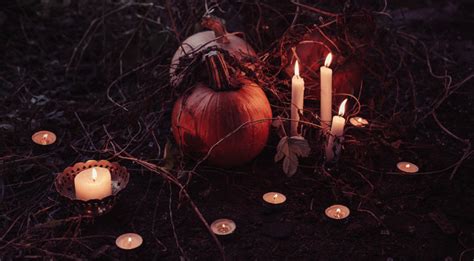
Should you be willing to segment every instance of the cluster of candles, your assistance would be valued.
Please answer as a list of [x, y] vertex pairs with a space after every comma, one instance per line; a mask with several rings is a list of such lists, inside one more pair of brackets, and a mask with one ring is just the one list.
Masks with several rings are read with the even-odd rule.
[[[320, 67], [320, 117], [322, 130], [324, 134], [329, 134], [329, 138], [326, 147], [326, 159], [329, 161], [334, 158], [333, 147], [334, 139], [337, 138], [342, 137], [346, 121], [344, 117], [345, 109], [345, 104], [347, 103], [347, 99], [342, 102], [340, 106], [338, 115], [332, 116], [332, 78], [333, 72], [330, 66], [332, 59], [332, 55], [330, 52], [326, 58], [323, 66]], [[298, 61], [295, 61], [294, 74], [291, 84], [292, 86], [291, 111], [291, 135], [295, 136], [299, 135], [298, 130], [298, 123], [304, 107], [304, 91], [305, 85], [304, 80], [300, 75]], [[364, 119], [358, 117], [353, 124], [355, 126], [362, 127], [369, 123]]]
[[[236, 230], [236, 225], [233, 220], [229, 219], [221, 218], [223, 219], [218, 219], [213, 222], [210, 227], [213, 232], [217, 235], [222, 235], [220, 236], [232, 234]], [[336, 220], [341, 220], [346, 218], [349, 216], [350, 212], [349, 208], [343, 205], [336, 204], [329, 207], [325, 210], [325, 214], [328, 218]], [[271, 206], [280, 205], [286, 202], [287, 197], [283, 194], [278, 192], [267, 192], [262, 197], [265, 202]]]
[[[324, 133], [327, 138], [325, 150], [326, 161], [332, 161], [334, 157], [334, 143], [336, 139], [341, 138], [344, 134], [344, 129], [346, 121], [344, 117], [347, 98], [342, 102], [339, 107], [338, 115], [332, 116], [332, 78], [333, 72], [330, 66], [332, 59], [332, 55], [330, 52], [326, 58], [323, 66], [320, 67], [320, 118], [323, 135]], [[294, 67], [294, 75], [291, 82], [292, 89], [291, 104], [291, 136], [299, 136], [298, 127], [300, 116], [303, 112], [304, 104], [304, 94], [305, 84], [304, 80], [300, 75], [300, 68], [297, 60]], [[420, 169], [415, 164], [408, 162], [399, 162], [396, 167], [401, 171], [407, 173], [416, 173]], [[367, 120], [361, 117], [353, 117], [348, 120], [355, 127], [363, 128], [369, 124]]]
[[[333, 146], [334, 139], [343, 136], [344, 129], [346, 121], [344, 115], [347, 98], [340, 104], [338, 115], [332, 116], [332, 71], [329, 67], [332, 59], [332, 54], [328, 53], [324, 64], [320, 69], [320, 84], [321, 88], [320, 115], [322, 129], [324, 134], [328, 134], [329, 138], [325, 149], [327, 161], [334, 157]], [[112, 185], [111, 172], [106, 168], [96, 167], [85, 170], [77, 174], [74, 179], [74, 184], [76, 199], [84, 201], [99, 199], [112, 195]], [[291, 136], [299, 136], [298, 127], [300, 116], [303, 112], [304, 102], [304, 79], [300, 76], [298, 60], [296, 61], [292, 81], [291, 118]], [[127, 250], [138, 248], [144, 241], [140, 235], [133, 233], [127, 233], [120, 236], [116, 239], [116, 244], [119, 248]], [[236, 228], [235, 222], [229, 219], [218, 219], [211, 224], [211, 230], [218, 235], [228, 235], [233, 233]], [[332, 205], [325, 210], [325, 215], [332, 219], [339, 220], [347, 218], [350, 213], [350, 209], [343, 205]], [[32, 140], [36, 143], [43, 146], [53, 144], [56, 140], [56, 135], [50, 131], [43, 130], [32, 134]], [[263, 195], [263, 200], [270, 205], [278, 205], [282, 204], [287, 200], [284, 194], [276, 192], [268, 192]], [[416, 165], [410, 162], [399, 162], [396, 168], [405, 173], [416, 173], [420, 169]], [[360, 117], [354, 117], [348, 120], [354, 127], [364, 127], [368, 125], [368, 121]]]

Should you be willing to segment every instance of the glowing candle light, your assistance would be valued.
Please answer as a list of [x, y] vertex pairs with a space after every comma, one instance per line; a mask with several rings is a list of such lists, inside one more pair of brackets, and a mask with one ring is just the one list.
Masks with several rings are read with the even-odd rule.
[[142, 238], [139, 234], [133, 233], [126, 233], [117, 237], [116, 242], [117, 247], [118, 247], [125, 250], [129, 250], [134, 249], [138, 247], [143, 243], [143, 239]]
[[345, 123], [345, 119], [343, 116], [345, 112], [345, 106], [347, 102], [347, 98], [340, 104], [338, 115], [334, 115], [331, 126], [330, 134], [326, 148], [326, 159], [329, 161], [333, 159], [334, 157], [334, 153], [333, 149], [334, 143], [335, 138], [338, 138], [343, 136]]
[[326, 216], [332, 219], [338, 220], [347, 218], [349, 216], [350, 212], [349, 208], [343, 205], [333, 205], [329, 207], [325, 210], [325, 212]]
[[332, 59], [332, 55], [333, 54], [329, 53], [326, 58], [323, 66], [320, 67], [320, 109], [320, 115], [323, 133], [325, 133], [329, 130], [332, 113], [332, 71], [329, 67], [331, 63]]
[[43, 145], [43, 146], [53, 144], [56, 140], [56, 136], [53, 132], [44, 130], [36, 132], [32, 135], [32, 139], [36, 144]]
[[236, 225], [234, 221], [229, 219], [218, 219], [213, 222], [210, 227], [214, 234], [219, 235], [228, 235], [233, 233], [236, 228]]
[[294, 69], [294, 75], [292, 79], [292, 88], [291, 111], [291, 136], [298, 136], [298, 127], [300, 116], [303, 112], [304, 102], [304, 78], [300, 77], [299, 70], [299, 65], [297, 60]]
[[397, 168], [401, 171], [407, 173], [417, 173], [419, 171], [419, 167], [415, 164], [410, 162], [401, 162], [397, 163]]
[[85, 201], [93, 199], [101, 199], [106, 197], [112, 194], [112, 189], [111, 176], [110, 172], [107, 168], [95, 167], [83, 171], [76, 175], [74, 179], [74, 183], [76, 196], [77, 199]]
[[349, 119], [349, 121], [353, 126], [358, 127], [366, 127], [364, 126], [368, 125], [368, 121], [365, 119], [361, 117], [353, 117]]
[[286, 197], [284, 194], [276, 192], [268, 192], [263, 195], [263, 200], [268, 203], [271, 204], [276, 205], [284, 203], [286, 201]]

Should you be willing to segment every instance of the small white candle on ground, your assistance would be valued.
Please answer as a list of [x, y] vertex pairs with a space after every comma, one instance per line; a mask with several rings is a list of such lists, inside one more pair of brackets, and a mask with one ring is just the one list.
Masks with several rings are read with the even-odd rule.
[[116, 245], [120, 248], [125, 250], [129, 250], [134, 249], [140, 246], [143, 242], [143, 240], [141, 236], [135, 233], [125, 233], [127, 234], [120, 235], [116, 240]]
[[263, 195], [263, 200], [268, 203], [276, 205], [284, 203], [286, 201], [286, 197], [284, 194], [276, 192], [268, 192]]
[[77, 199], [85, 201], [93, 199], [101, 199], [106, 197], [112, 194], [112, 189], [111, 176], [110, 172], [107, 168], [97, 167], [93, 167], [85, 170], [76, 175], [74, 179], [74, 183], [76, 196]]
[[326, 58], [323, 66], [320, 67], [320, 116], [322, 128], [324, 134], [329, 130], [332, 113], [332, 69], [329, 68], [332, 60], [332, 55], [333, 54], [329, 53]]
[[410, 162], [401, 162], [397, 163], [397, 168], [401, 171], [407, 173], [417, 173], [419, 171], [419, 167], [415, 164]]
[[56, 136], [53, 132], [44, 130], [36, 132], [32, 135], [32, 139], [36, 144], [43, 145], [48, 145], [53, 144], [56, 140]]
[[291, 82], [292, 86], [291, 107], [291, 136], [298, 136], [298, 127], [300, 116], [303, 112], [304, 102], [304, 78], [300, 77], [299, 70], [299, 65], [297, 60], [294, 69], [294, 75]]
[[353, 117], [349, 119], [349, 121], [353, 126], [358, 127], [366, 127], [364, 126], [368, 125], [368, 121], [365, 119], [361, 117]]
[[346, 218], [349, 216], [350, 212], [349, 208], [343, 205], [333, 205], [329, 207], [325, 210], [325, 212], [326, 216], [332, 219], [334, 219], [338, 220]]
[[210, 227], [214, 234], [219, 235], [228, 235], [232, 233], [233, 233], [236, 228], [236, 225], [234, 221], [229, 219], [217, 219], [212, 223]]
[[347, 102], [347, 98], [340, 104], [338, 115], [333, 116], [331, 127], [330, 134], [326, 147], [326, 159], [329, 161], [333, 159], [334, 157], [334, 153], [333, 149], [335, 139], [343, 136], [344, 132], [345, 123], [345, 119], [343, 116], [345, 112], [345, 106]]

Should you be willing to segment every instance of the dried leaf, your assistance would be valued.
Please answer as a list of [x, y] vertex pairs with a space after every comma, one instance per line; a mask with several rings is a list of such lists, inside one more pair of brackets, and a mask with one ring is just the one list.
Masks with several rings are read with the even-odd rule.
[[454, 226], [448, 219], [444, 213], [438, 211], [436, 212], [432, 212], [428, 214], [429, 216], [438, 226], [445, 234], [452, 234], [456, 233], [456, 229]]
[[13, 125], [7, 123], [3, 123], [1, 124], [0, 125], [0, 131], [13, 132], [15, 129]]
[[277, 132], [278, 136], [282, 138], [286, 136], [285, 129], [284, 131], [284, 126], [282, 118], [280, 116], [276, 116], [278, 117], [272, 122], [272, 126], [276, 128], [277, 128]]
[[278, 117], [272, 122], [272, 126], [276, 128], [277, 128], [281, 127], [283, 123], [281, 118], [280, 116], [276, 116]]
[[163, 167], [166, 169], [172, 169], [177, 161], [179, 157], [179, 151], [175, 145], [169, 140], [168, 140], [165, 145], [163, 157], [164, 162]]
[[399, 149], [402, 142], [400, 139], [396, 141], [391, 143], [391, 146], [396, 149]]
[[299, 136], [295, 136], [291, 137], [283, 137], [280, 141], [277, 147], [277, 152], [275, 156], [275, 163], [283, 159], [283, 165], [282, 165], [284, 173], [289, 177], [293, 176], [296, 172], [299, 164], [298, 157], [307, 157], [310, 152], [310, 148], [308, 143], [303, 137]]
[[42, 106], [46, 104], [50, 99], [44, 95], [36, 95], [38, 96], [33, 96], [30, 101], [31, 101], [31, 103], [36, 105], [38, 106]]

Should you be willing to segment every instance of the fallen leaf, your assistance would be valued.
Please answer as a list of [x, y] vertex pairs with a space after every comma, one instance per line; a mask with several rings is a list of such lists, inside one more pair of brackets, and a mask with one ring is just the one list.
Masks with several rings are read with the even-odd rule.
[[284, 173], [289, 177], [293, 176], [296, 172], [298, 168], [299, 162], [298, 157], [307, 157], [310, 152], [310, 148], [308, 142], [304, 138], [300, 136], [296, 136], [290, 137], [284, 136], [280, 141], [277, 147], [277, 152], [274, 159], [276, 163], [277, 162], [283, 159], [283, 165], [282, 165]]

